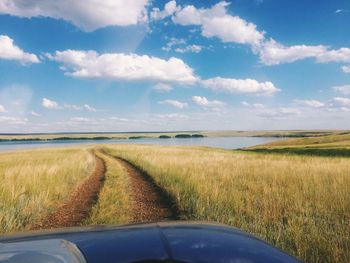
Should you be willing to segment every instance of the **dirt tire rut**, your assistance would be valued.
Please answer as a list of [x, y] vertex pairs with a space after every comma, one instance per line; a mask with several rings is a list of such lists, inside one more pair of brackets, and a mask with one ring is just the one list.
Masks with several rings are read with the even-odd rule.
[[87, 178], [74, 190], [69, 199], [60, 206], [59, 206], [57, 210], [51, 214], [40, 220], [40, 222], [30, 227], [30, 231], [31, 230], [68, 227], [79, 226], [89, 215], [93, 206], [97, 202], [99, 193], [103, 185], [105, 178], [106, 167], [105, 166], [104, 160], [99, 157], [93, 152], [92, 153], [96, 160], [95, 168], [92, 174]]
[[152, 222], [179, 219], [179, 210], [174, 201], [166, 191], [157, 185], [149, 175], [133, 164], [122, 158], [111, 155], [105, 152], [103, 153], [112, 157], [124, 167], [130, 179], [133, 210], [133, 222]]

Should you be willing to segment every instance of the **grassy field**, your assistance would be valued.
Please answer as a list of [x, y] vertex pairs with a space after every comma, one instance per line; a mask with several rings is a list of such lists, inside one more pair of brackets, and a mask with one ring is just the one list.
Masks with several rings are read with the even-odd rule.
[[[174, 197], [184, 218], [195, 220], [206, 220], [215, 221], [231, 225], [252, 233], [307, 262], [348, 262], [350, 255], [350, 167], [348, 158], [334, 155], [329, 151], [350, 151], [350, 135], [337, 135], [281, 141], [257, 147], [253, 147], [246, 151], [233, 151], [199, 147], [172, 147], [137, 145], [112, 145], [98, 146], [110, 154], [124, 158], [147, 172], [162, 187]], [[38, 217], [53, 211], [65, 200], [69, 197], [69, 193], [85, 178], [92, 172], [95, 163], [89, 147], [38, 150], [4, 153], [0, 155], [0, 233], [22, 230], [27, 230]], [[95, 151], [106, 163], [106, 178], [97, 203], [93, 207], [90, 215], [82, 225], [101, 224], [118, 224], [130, 222], [132, 217], [132, 206], [130, 182], [125, 170], [117, 161], [102, 152]], [[306, 149], [317, 149], [324, 154], [306, 153], [299, 152]], [[281, 153], [281, 149], [289, 149]]]
[[308, 262], [347, 262], [350, 257], [350, 172], [349, 159], [335, 157], [331, 158], [303, 156], [276, 155], [236, 152], [201, 148], [140, 146], [125, 145], [121, 146], [108, 147], [107, 151], [114, 155], [121, 156], [140, 167], [153, 176], [157, 183], [163, 187], [174, 196], [186, 219], [211, 220], [228, 224], [241, 228]]
[[0, 233], [2, 233], [25, 230], [38, 220], [40, 216], [53, 210], [63, 201], [82, 179], [90, 173], [94, 166], [94, 160], [91, 154], [85, 149], [54, 149], [50, 150], [37, 150], [18, 152], [4, 153], [0, 154]]
[[130, 195], [130, 184], [126, 172], [122, 166], [112, 158], [106, 155], [96, 151], [98, 156], [104, 160], [107, 167], [105, 183], [100, 193], [98, 201], [93, 208], [90, 216], [84, 223], [84, 225], [109, 224], [120, 224], [132, 222], [132, 209]]
[[343, 156], [350, 157], [350, 134], [338, 134], [318, 137], [308, 138], [303, 138], [293, 139], [278, 141], [262, 145], [251, 147], [244, 150], [250, 151], [266, 153], [275, 153], [307, 155], [322, 156]]

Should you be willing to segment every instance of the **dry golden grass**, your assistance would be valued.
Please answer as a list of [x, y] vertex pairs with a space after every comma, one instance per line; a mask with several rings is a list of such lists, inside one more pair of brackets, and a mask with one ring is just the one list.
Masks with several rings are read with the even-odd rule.
[[89, 153], [87, 149], [72, 149], [52, 149], [38, 150], [4, 153], [0, 154], [0, 233], [2, 233], [25, 230], [39, 218], [44, 213], [48, 213], [54, 210], [60, 202], [68, 198], [70, 193], [83, 178], [89, 175], [93, 169], [95, 164], [93, 156]]
[[104, 160], [107, 168], [105, 182], [103, 187], [99, 195], [98, 201], [93, 208], [90, 217], [84, 223], [85, 225], [108, 224], [120, 224], [132, 222], [132, 212], [130, 192], [131, 190], [128, 176], [124, 168], [115, 159], [96, 151], [97, 155]]
[[184, 214], [188, 219], [211, 220], [233, 225], [254, 234], [284, 250], [308, 262], [347, 262], [350, 257], [350, 170], [349, 159], [336, 157], [330, 158], [324, 157], [275, 155], [237, 152], [200, 148], [118, 145], [105, 148], [112, 154], [120, 156], [132, 162], [152, 175], [157, 183], [163, 187], [174, 196]]

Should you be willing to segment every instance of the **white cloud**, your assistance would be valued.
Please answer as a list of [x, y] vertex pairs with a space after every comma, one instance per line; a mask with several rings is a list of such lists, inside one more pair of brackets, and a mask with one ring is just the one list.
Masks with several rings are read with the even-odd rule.
[[97, 112], [96, 108], [93, 107], [87, 104], [83, 104], [85, 105], [83, 106], [85, 110], [89, 111], [90, 112]]
[[339, 97], [335, 97], [335, 99], [334, 97], [332, 101], [333, 101], [332, 107], [333, 106], [341, 106], [339, 107], [343, 106], [345, 107], [350, 106], [350, 100], [349, 98]]
[[163, 48], [162, 46], [162, 50], [166, 51], [170, 51], [174, 46], [184, 45], [186, 44], [186, 40], [184, 39], [180, 39], [172, 37], [168, 42]]
[[63, 107], [67, 109], [79, 111], [80, 110], [82, 110], [82, 107], [77, 105], [71, 104], [64, 104], [64, 106]]
[[174, 107], [180, 109], [186, 108], [188, 105], [187, 103], [178, 101], [179, 100], [172, 100], [168, 99], [168, 100], [159, 101], [158, 104], [166, 104]]
[[211, 101], [209, 100], [205, 97], [197, 96], [193, 96], [192, 99], [193, 102], [198, 105], [204, 107], [213, 108], [217, 108], [222, 107], [226, 104], [224, 102], [217, 100], [213, 100]]
[[345, 85], [341, 86], [336, 86], [332, 87], [332, 89], [345, 95], [346, 95], [350, 94], [350, 85]]
[[163, 50], [168, 52], [174, 48], [176, 52], [181, 53], [186, 53], [190, 52], [197, 53], [201, 52], [204, 47], [200, 45], [192, 44], [187, 45], [187, 43], [185, 39], [181, 39], [175, 38], [172, 37], [168, 42], [165, 46], [162, 47], [162, 51]]
[[157, 114], [154, 116], [161, 119], [172, 120], [177, 121], [175, 120], [189, 119], [189, 116], [185, 114], [173, 113], [169, 113], [171, 114]]
[[173, 23], [184, 25], [200, 25], [202, 30], [202, 35], [206, 37], [217, 37], [224, 42], [233, 42], [243, 44], [248, 44], [254, 46], [258, 46], [264, 37], [264, 32], [260, 32], [256, 29], [256, 25], [248, 22], [237, 16], [232, 16], [228, 14], [226, 8], [230, 3], [223, 1], [208, 9], [198, 9], [191, 5], [183, 8], [176, 12], [175, 16], [173, 18]]
[[0, 113], [5, 113], [6, 111], [6, 110], [4, 106], [0, 104]]
[[338, 14], [344, 11], [342, 9], [338, 9], [333, 12], [336, 14]]
[[[33, 54], [25, 52], [13, 43], [13, 39], [5, 35], [0, 35], [0, 59], [11, 60], [15, 60], [19, 61], [23, 64], [38, 63], [40, 62], [37, 56]], [[1, 6], [1, 1], [0, 3], [0, 8]]]
[[201, 27], [201, 33], [205, 38], [216, 37], [223, 42], [228, 42], [232, 43], [245, 44], [250, 46], [255, 54], [259, 55], [261, 63], [268, 65], [275, 65], [285, 63], [289, 63], [308, 58], [314, 58], [319, 63], [335, 62], [342, 63], [350, 63], [350, 48], [341, 48], [333, 50], [324, 45], [308, 45], [302, 44], [298, 45], [286, 46], [272, 39], [265, 38], [265, 32], [258, 30], [256, 25], [237, 16], [233, 16], [227, 13], [228, 2], [223, 1], [209, 8], [197, 8], [193, 5], [189, 5], [184, 7], [178, 7], [172, 19], [175, 24], [185, 25], [197, 25]]
[[301, 114], [301, 112], [299, 109], [295, 108], [281, 107], [283, 108], [271, 109], [266, 109], [260, 110], [257, 112], [257, 116], [259, 116], [263, 118], [279, 120], [282, 119], [286, 119]]
[[259, 54], [261, 62], [266, 65], [275, 65], [283, 63], [291, 63], [300, 60], [308, 58], [315, 58], [317, 63], [326, 63], [331, 62], [346, 63], [350, 63], [350, 48], [342, 48], [334, 50], [329, 49], [329, 47], [322, 45], [313, 46], [303, 45], [285, 46], [277, 42], [272, 39], [266, 41], [259, 47], [254, 49], [254, 52]]
[[42, 101], [42, 105], [44, 108], [51, 109], [59, 109], [59, 107], [58, 103], [52, 100], [45, 98], [43, 98]]
[[31, 18], [32, 17], [50, 17], [56, 19], [62, 19], [70, 22], [81, 29], [87, 31], [91, 31], [108, 26], [123, 26], [134, 25], [147, 20], [146, 11], [148, 0], [130, 0], [126, 1], [120, 0], [106, 0], [102, 1], [90, 0], [81, 1], [61, 0], [60, 1], [54, 0], [24, 0], [0, 0], [0, 14], [7, 14], [15, 16]]
[[111, 53], [101, 54], [101, 55], [94, 51], [85, 51], [68, 50], [64, 51], [56, 51], [55, 55], [48, 55], [49, 58], [63, 64], [66, 75], [79, 78], [102, 78], [129, 81], [155, 81], [166, 82], [189, 83], [194, 83], [197, 79], [192, 69], [180, 59], [172, 57], [167, 60], [162, 59], [145, 55], [140, 56], [135, 54]]
[[31, 111], [30, 113], [32, 116], [39, 117], [42, 115], [34, 111]]
[[350, 66], [342, 66], [341, 68], [344, 73], [350, 73]]
[[122, 122], [127, 122], [130, 120], [126, 118], [122, 118], [113, 116], [113, 117], [108, 118], [113, 121]]
[[89, 118], [81, 117], [74, 117], [70, 119], [71, 121], [76, 122], [81, 122], [86, 123], [84, 122], [88, 122], [91, 120]]
[[28, 121], [28, 119], [19, 117], [0, 116], [0, 123], [4, 123], [12, 125], [23, 125], [27, 123]]
[[172, 90], [173, 89], [171, 85], [163, 83], [157, 83], [153, 88], [153, 90], [160, 93], [164, 92], [168, 92]]
[[199, 45], [195, 45], [196, 44], [192, 45], [189, 45], [185, 47], [181, 48], [181, 47], [176, 48], [175, 51], [181, 53], [186, 53], [190, 52], [194, 53], [198, 53], [202, 51], [203, 47]]
[[82, 106], [71, 104], [64, 104], [64, 108], [67, 109], [74, 110], [78, 111], [85, 110], [89, 112], [98, 112], [96, 111], [98, 110], [93, 107], [87, 104], [85, 104]]
[[345, 63], [350, 63], [350, 48], [339, 48], [341, 49], [333, 50], [328, 50], [325, 52], [321, 54], [316, 57], [317, 62], [322, 63], [332, 62]]
[[294, 102], [300, 105], [305, 106], [316, 108], [324, 107], [325, 105], [325, 104], [317, 100], [301, 100], [297, 99], [295, 100], [294, 101]]
[[176, 14], [172, 19], [174, 23], [182, 25], [200, 25], [201, 23], [201, 18], [203, 11], [198, 10], [197, 8], [192, 5], [189, 5], [179, 10]]
[[244, 106], [253, 108], [258, 109], [263, 109], [266, 107], [262, 104], [258, 103], [251, 104], [245, 101], [243, 101], [240, 103]]
[[234, 93], [241, 94], [251, 94], [255, 95], [268, 96], [272, 95], [280, 90], [274, 86], [274, 84], [270, 82], [259, 82], [253, 79], [236, 79], [216, 77], [209, 79], [201, 81], [202, 85], [207, 88], [211, 89], [218, 92]]
[[260, 61], [264, 64], [269, 65], [274, 65], [284, 63], [289, 63], [306, 58], [315, 57], [319, 56], [325, 52], [327, 48], [321, 45], [317, 46], [298, 45], [286, 47], [272, 39], [263, 43], [261, 47], [258, 48], [258, 52], [260, 57]]
[[[322, 45], [311, 46], [307, 45], [303, 45], [285, 46], [279, 43], [272, 39], [266, 41], [260, 46], [254, 49], [254, 52], [259, 54], [261, 62], [266, 65], [275, 65], [285, 63], [290, 63], [308, 58], [315, 58], [317, 63], [326, 63], [331, 62], [346, 63], [350, 63], [350, 48], [342, 48], [334, 50], [329, 49], [329, 47]], [[345, 68], [344, 73], [346, 68], [344, 65]]]
[[152, 12], [151, 13], [151, 18], [155, 20], [158, 20], [163, 19], [173, 14], [174, 14], [174, 12], [178, 10], [175, 0], [172, 0], [165, 4], [163, 12], [162, 10], [161, 12], [159, 8], [153, 8]]

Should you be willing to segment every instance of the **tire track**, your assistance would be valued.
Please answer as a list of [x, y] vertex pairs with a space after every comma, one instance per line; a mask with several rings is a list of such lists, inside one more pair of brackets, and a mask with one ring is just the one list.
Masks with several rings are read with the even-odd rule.
[[105, 177], [106, 168], [104, 160], [96, 155], [96, 154], [93, 150], [92, 153], [96, 161], [96, 164], [93, 173], [87, 178], [74, 190], [69, 199], [60, 206], [58, 208], [56, 211], [40, 220], [37, 224], [34, 225], [29, 229], [32, 230], [55, 228], [78, 226], [88, 217], [94, 204], [95, 204], [98, 199], [99, 192], [103, 186], [104, 181]]
[[120, 157], [114, 156], [104, 151], [100, 152], [113, 158], [123, 166], [127, 173], [130, 179], [132, 191], [131, 193], [133, 206], [133, 222], [149, 222], [179, 219], [179, 210], [171, 196], [162, 188], [157, 185], [151, 176], [130, 162]]

